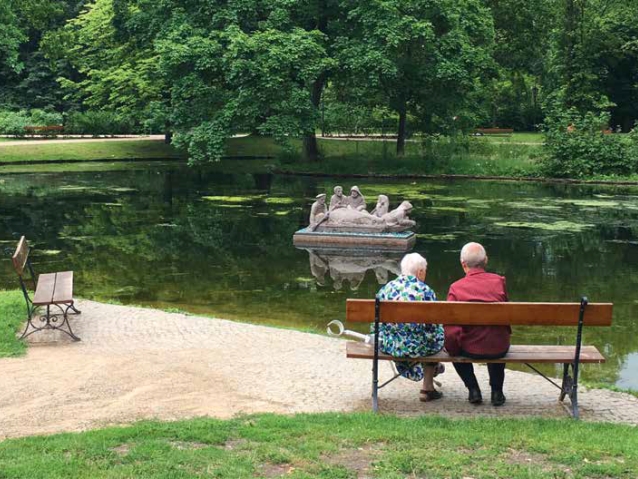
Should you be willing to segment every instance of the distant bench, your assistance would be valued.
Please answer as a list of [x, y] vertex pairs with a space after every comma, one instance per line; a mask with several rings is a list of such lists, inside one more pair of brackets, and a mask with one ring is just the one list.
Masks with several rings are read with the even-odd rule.
[[[20, 338], [25, 338], [38, 331], [49, 329], [62, 331], [76, 341], [81, 340], [73, 332], [68, 321], [68, 316], [70, 310], [79, 315], [80, 311], [75, 308], [73, 296], [73, 271], [68, 271], [56, 273], [43, 274], [36, 276], [29, 258], [30, 250], [26, 238], [22, 236], [12, 257], [13, 266], [19, 277], [20, 284], [27, 306], [27, 324]], [[34, 316], [40, 307], [46, 308], [46, 313], [34, 319]], [[35, 291], [32, 300], [26, 283], [30, 283]], [[51, 307], [57, 308], [60, 313], [52, 314]]]
[[[579, 418], [578, 401], [578, 387], [579, 367], [581, 363], [599, 364], [605, 362], [603, 355], [593, 346], [582, 346], [582, 331], [584, 326], [610, 326], [612, 322], [612, 303], [589, 304], [587, 298], [583, 297], [580, 303], [523, 303], [431, 302], [387, 301], [347, 299], [346, 321], [374, 323], [375, 337], [374, 344], [350, 341], [346, 344], [347, 358], [373, 360], [372, 385], [372, 403], [374, 412], [378, 411], [378, 390], [396, 379], [399, 374], [379, 386], [378, 373], [378, 360], [398, 360], [392, 356], [380, 353], [378, 341], [379, 323], [415, 323], [453, 325], [550, 326], [577, 326], [575, 346], [553, 345], [512, 345], [504, 358], [489, 360], [450, 356], [445, 350], [430, 356], [418, 358], [404, 358], [411, 363], [459, 362], [468, 363], [518, 363], [526, 365], [560, 390], [559, 402], [563, 401], [566, 395], [571, 399], [571, 413], [574, 418]], [[530, 363], [554, 363], [563, 364], [562, 385], [558, 384], [534, 367]]]
[[64, 126], [58, 125], [50, 125], [48, 126], [25, 126], [24, 129], [26, 133], [33, 136], [37, 134], [45, 136], [56, 136], [64, 131]]
[[473, 132], [477, 135], [510, 135], [514, 133], [514, 130], [509, 128], [478, 128]]

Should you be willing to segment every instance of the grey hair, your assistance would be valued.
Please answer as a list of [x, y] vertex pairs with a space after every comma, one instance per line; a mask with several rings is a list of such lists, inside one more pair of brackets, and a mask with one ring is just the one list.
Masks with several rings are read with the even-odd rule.
[[419, 270], [423, 269], [427, 271], [427, 261], [424, 257], [417, 253], [413, 253], [405, 255], [401, 262], [401, 271], [402, 275], [409, 275], [416, 276]]
[[470, 242], [463, 246], [460, 255], [460, 259], [461, 263], [465, 263], [469, 268], [485, 267], [487, 263], [487, 256], [486, 252], [484, 248], [481, 244], [474, 242]]

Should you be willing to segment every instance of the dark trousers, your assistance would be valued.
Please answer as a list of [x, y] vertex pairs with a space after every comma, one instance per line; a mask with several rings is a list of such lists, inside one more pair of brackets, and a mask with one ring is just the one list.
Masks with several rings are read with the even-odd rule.
[[[467, 388], [470, 389], [480, 389], [474, 372], [473, 363], [452, 363], [455, 369]], [[502, 391], [503, 387], [505, 372], [505, 363], [487, 363], [488, 372], [492, 391]], [[462, 352], [460, 355], [474, 359], [495, 359], [500, 358], [506, 355], [507, 351], [502, 354], [493, 356], [474, 355]]]

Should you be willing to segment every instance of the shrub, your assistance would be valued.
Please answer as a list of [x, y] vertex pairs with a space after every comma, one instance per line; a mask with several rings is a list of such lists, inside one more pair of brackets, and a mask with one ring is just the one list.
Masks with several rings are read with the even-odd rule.
[[598, 175], [624, 175], [638, 171], [638, 158], [636, 154], [638, 150], [638, 135], [635, 131], [628, 135], [620, 134], [609, 134], [606, 129], [609, 122], [609, 113], [596, 114], [591, 112], [582, 115], [573, 110], [548, 115], [545, 122], [545, 145], [547, 154], [542, 163], [543, 173], [550, 176], [561, 177], [584, 177]]
[[30, 119], [26, 111], [10, 112], [12, 111], [0, 111], [0, 134], [5, 135], [12, 135], [18, 137], [24, 136], [26, 132], [25, 127], [30, 125]]
[[7, 135], [12, 135], [18, 137], [25, 136], [26, 132], [25, 127], [30, 126], [50, 126], [62, 124], [62, 114], [39, 109], [34, 109], [29, 111], [23, 110], [15, 112], [13, 111], [0, 111], [0, 134]]
[[30, 126], [47, 126], [62, 125], [63, 121], [61, 113], [48, 111], [40, 109], [32, 109], [29, 113]]
[[95, 136], [104, 135], [113, 135], [130, 133], [132, 129], [132, 124], [129, 120], [113, 112], [105, 111], [89, 111], [85, 112], [75, 112], [68, 115], [65, 131], [68, 133]]

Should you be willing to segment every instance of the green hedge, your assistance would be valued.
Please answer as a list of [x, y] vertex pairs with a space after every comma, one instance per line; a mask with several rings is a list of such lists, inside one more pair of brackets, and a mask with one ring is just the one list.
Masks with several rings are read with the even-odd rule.
[[638, 132], [635, 128], [630, 134], [612, 134], [607, 128], [609, 121], [609, 114], [596, 114], [591, 112], [581, 115], [572, 110], [548, 117], [545, 123], [546, 130], [545, 137], [546, 156], [543, 161], [543, 170], [546, 175], [554, 177], [568, 177], [572, 178], [587, 177], [602, 175], [626, 175], [638, 172]]

